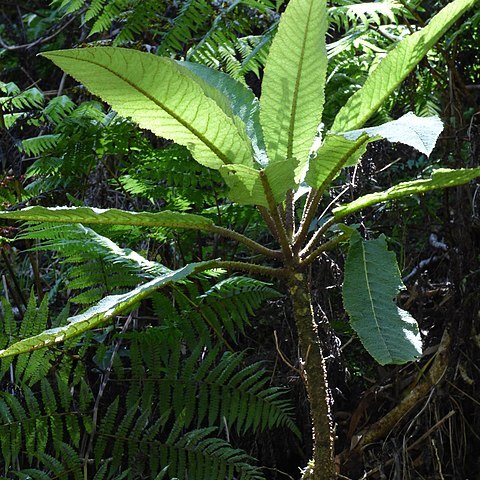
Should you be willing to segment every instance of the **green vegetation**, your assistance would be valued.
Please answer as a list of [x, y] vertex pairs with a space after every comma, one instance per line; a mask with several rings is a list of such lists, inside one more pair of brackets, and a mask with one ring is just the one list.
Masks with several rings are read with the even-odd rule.
[[[5, 228], [3, 257], [9, 276], [2, 305], [1, 371], [6, 388], [0, 399], [3, 469], [6, 478], [223, 478], [260, 479], [266, 476], [248, 452], [235, 446], [236, 436], [259, 434], [266, 429], [282, 428], [308, 443], [305, 430], [297, 427], [284, 387], [272, 386], [262, 365], [240, 352], [262, 303], [289, 294], [299, 368], [292, 366], [275, 344], [281, 358], [304, 380], [309, 404], [313, 452], [301, 479], [337, 479], [337, 460], [348, 466], [349, 458], [335, 457], [335, 431], [326, 363], [331, 347], [318, 323], [312, 268], [338, 247], [348, 250], [344, 270], [343, 301], [351, 323], [342, 327], [381, 365], [414, 362], [422, 356], [422, 341], [416, 319], [394, 301], [403, 285], [395, 254], [388, 250], [384, 235], [365, 241], [360, 233], [378, 228], [344, 220], [372, 206], [407, 201], [426, 192], [466, 184], [480, 175], [480, 168], [430, 164], [425, 178], [404, 177], [341, 201], [342, 194], [349, 188], [348, 168], [355, 167], [384, 139], [411, 147], [429, 157], [444, 127], [431, 102], [415, 102], [411, 112], [398, 116], [392, 97], [402, 103], [403, 85], [439, 41], [477, 1], [454, 0], [418, 29], [409, 24], [420, 20], [413, 4], [346, 4], [328, 8], [323, 0], [291, 0], [279, 18], [280, 2], [232, 2], [227, 7], [200, 1], [186, 2], [168, 19], [153, 2], [54, 2], [47, 11], [54, 29], [82, 17], [83, 38], [109, 31], [114, 45], [55, 50], [53, 45], [41, 54], [81, 84], [78, 104], [62, 92], [67, 76], [52, 100], [36, 87], [23, 89], [12, 83], [2, 83], [1, 113], [7, 147], [13, 152], [14, 131], [26, 132], [16, 154], [34, 156], [24, 187], [19, 180], [20, 162], [12, 161], [11, 174], [2, 181], [0, 219], [28, 222], [13, 241], [10, 227]], [[446, 366], [449, 336], [444, 333], [436, 359], [425, 364], [409, 393], [353, 444], [351, 460], [367, 445], [381, 439], [441, 380]], [[14, 258], [17, 242], [24, 242], [32, 268], [34, 284], [28, 302], [25, 295], [32, 283], [18, 278]], [[138, 34], [161, 36], [156, 56], [128, 45]], [[259, 99], [248, 86], [248, 77], [263, 72]], [[97, 182], [123, 197], [111, 206]], [[328, 45], [329, 14], [335, 29], [345, 34]], [[400, 38], [387, 48], [372, 46], [377, 34], [384, 39]], [[56, 266], [42, 273], [39, 258], [45, 254]], [[276, 288], [253, 278], [261, 276], [277, 282]], [[198, 21], [215, 12], [211, 26]], [[3, 42], [5, 58], [14, 50]], [[384, 19], [391, 21], [390, 30], [382, 28]], [[172, 29], [159, 35], [170, 21]], [[411, 31], [401, 26], [401, 15]], [[234, 18], [235, 30], [227, 30]]]

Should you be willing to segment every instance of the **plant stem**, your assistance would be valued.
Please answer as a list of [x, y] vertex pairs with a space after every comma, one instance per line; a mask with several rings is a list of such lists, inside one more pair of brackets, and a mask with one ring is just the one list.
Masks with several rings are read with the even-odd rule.
[[302, 480], [334, 480], [336, 477], [334, 457], [334, 435], [330, 412], [330, 398], [325, 363], [322, 351], [322, 347], [314, 317], [309, 286], [305, 272], [300, 272], [298, 270], [290, 276], [289, 290], [293, 308], [293, 312], [297, 328], [301, 355], [300, 363], [303, 373], [310, 405], [310, 414], [312, 419], [313, 437], [313, 460], [304, 471]]
[[291, 262], [293, 256], [291, 247], [283, 221], [279, 213], [269, 181], [264, 171], [260, 171], [260, 176], [262, 184], [269, 207], [269, 212], [273, 220], [277, 234], [277, 240], [279, 241], [284, 257], [287, 262]]
[[312, 189], [309, 193], [306, 201], [302, 217], [299, 228], [294, 237], [294, 243], [297, 248], [303, 244], [307, 236], [310, 225], [314, 217], [319, 203], [322, 197], [323, 191], [322, 192], [315, 189]]
[[295, 228], [295, 218], [294, 197], [294, 193], [291, 188], [287, 193], [286, 197], [285, 214], [285, 221], [287, 237], [290, 239], [292, 239]]
[[271, 267], [255, 264], [238, 261], [218, 261], [214, 261], [213, 265], [208, 268], [223, 268], [227, 270], [235, 270], [245, 272], [251, 274], [257, 274], [277, 278], [284, 278], [288, 276], [287, 270], [280, 268]]
[[300, 253], [301, 257], [308, 253], [311, 249], [315, 247], [315, 244], [319, 241], [321, 237], [332, 225], [336, 223], [337, 220], [333, 217], [332, 217], [324, 223], [314, 234], [313, 236], [304, 248]]
[[269, 229], [272, 235], [276, 238], [278, 237], [278, 233], [277, 233], [275, 224], [267, 208], [261, 206], [257, 206], [257, 208], [262, 217]]
[[242, 234], [232, 230], [222, 227], [214, 225], [205, 230], [233, 240], [235, 240], [243, 244], [252, 250], [257, 252], [265, 256], [273, 258], [279, 258], [282, 256], [282, 252], [278, 250], [273, 250], [266, 247], [249, 238]]
[[304, 267], [310, 264], [319, 257], [321, 253], [331, 250], [337, 246], [341, 242], [349, 237], [349, 234], [344, 233], [328, 241], [321, 245], [311, 253], [307, 256], [305, 258], [301, 263]]

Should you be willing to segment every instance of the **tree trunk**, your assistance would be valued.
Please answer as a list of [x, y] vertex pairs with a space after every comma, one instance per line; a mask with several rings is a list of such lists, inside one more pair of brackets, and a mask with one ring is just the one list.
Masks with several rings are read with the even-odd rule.
[[330, 398], [324, 358], [312, 307], [310, 290], [306, 274], [295, 272], [290, 279], [289, 289], [299, 340], [301, 356], [300, 363], [306, 385], [310, 408], [310, 414], [312, 419], [313, 451], [313, 457], [302, 475], [302, 480], [332, 480], [336, 478], [334, 455], [334, 441], [333, 426], [330, 413]]

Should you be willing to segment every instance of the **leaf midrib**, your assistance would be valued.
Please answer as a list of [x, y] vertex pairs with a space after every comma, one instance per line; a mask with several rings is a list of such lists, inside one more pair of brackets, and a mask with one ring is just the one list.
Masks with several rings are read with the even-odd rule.
[[292, 104], [290, 118], [290, 122], [288, 134], [287, 153], [287, 159], [292, 158], [293, 154], [293, 148], [294, 132], [297, 113], [298, 94], [300, 82], [302, 77], [302, 73], [305, 56], [305, 48], [311, 19], [313, 1], [317, 1], [318, 0], [313, 0], [310, 4], [306, 24], [305, 33], [303, 37], [300, 55], [300, 60], [298, 64], [293, 97], [292, 98]]
[[373, 299], [371, 292], [368, 273], [367, 269], [366, 248], [362, 241], [360, 244], [362, 249], [362, 253], [364, 268], [364, 273], [367, 290], [372, 312], [376, 327], [378, 331], [380, 337], [384, 345], [385, 349], [391, 359], [390, 351], [384, 338], [382, 334], [382, 331], [379, 324]]
[[[104, 69], [130, 86], [139, 93], [143, 95], [158, 107], [163, 110], [175, 120], [199, 139], [203, 143], [225, 164], [234, 164], [229, 160], [228, 156], [219, 149], [198, 131], [181, 117], [177, 115], [169, 108], [157, 99], [122, 75], [110, 68], [97, 62], [90, 60], [81, 58], [77, 58], [74, 60], [94, 65]], [[62, 55], [54, 54], [48, 56], [53, 57], [60, 57], [68, 60], [72, 60], [72, 57]], [[185, 76], [179, 70], [178, 75]]]

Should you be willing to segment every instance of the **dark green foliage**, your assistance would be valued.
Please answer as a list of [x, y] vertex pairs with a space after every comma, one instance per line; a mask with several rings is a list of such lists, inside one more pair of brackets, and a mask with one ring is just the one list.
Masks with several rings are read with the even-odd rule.
[[[183, 326], [172, 330], [161, 326], [122, 334], [116, 338], [122, 349], [101, 343], [96, 348], [95, 361], [100, 371], [109, 372], [103, 378], [101, 390], [94, 395], [86, 381], [74, 372], [85, 374], [83, 363], [72, 362], [70, 355], [59, 351], [41, 350], [9, 360], [2, 360], [4, 390], [0, 396], [0, 429], [2, 444], [3, 471], [10, 478], [45, 478], [45, 471], [53, 472], [58, 478], [83, 479], [83, 454], [92, 455], [95, 460], [95, 478], [113, 479], [124, 478], [153, 478], [163, 472], [169, 478], [184, 478], [184, 472], [188, 470], [188, 478], [201, 479], [224, 478], [263, 479], [259, 470], [251, 465], [253, 459], [215, 435], [221, 435], [224, 428], [242, 433], [284, 426], [298, 434], [282, 389], [267, 386], [269, 377], [259, 364], [244, 365], [245, 356], [241, 354], [222, 354], [219, 346], [209, 349], [201, 344], [191, 351], [182, 340], [182, 329], [189, 329], [187, 318], [183, 317]], [[44, 327], [48, 317], [46, 299], [38, 309], [33, 295], [22, 323], [18, 328], [11, 307], [3, 300], [2, 346], [24, 335], [29, 335]], [[232, 296], [233, 290], [241, 291], [251, 280], [239, 279], [235, 288], [235, 282], [219, 284], [212, 289], [219, 298]], [[95, 402], [95, 395], [100, 396], [106, 387], [115, 400]], [[92, 450], [85, 453], [85, 441], [91, 442]], [[266, 286], [256, 285], [257, 290], [266, 290]]]
[[225, 196], [225, 189], [221, 177], [217, 172], [202, 166], [195, 162], [186, 148], [178, 145], [173, 144], [161, 149], [154, 149], [146, 145], [142, 145], [142, 159], [133, 157], [128, 160], [122, 169], [122, 174], [118, 180], [127, 193], [135, 197], [144, 198], [156, 206], [160, 200], [162, 208], [180, 211], [202, 211], [204, 206], [215, 204], [221, 198]]
[[[276, 426], [297, 432], [281, 390], [272, 388], [260, 364], [250, 362], [247, 354], [230, 353], [263, 301], [279, 296], [268, 284], [243, 277], [224, 277], [222, 273], [210, 272], [152, 296], [127, 318], [119, 317], [117, 324], [69, 342], [58, 349], [41, 350], [0, 362], [0, 478], [43, 479], [52, 478], [75, 479], [172, 478], [230, 478], [263, 478], [247, 453], [236, 449], [225, 440]], [[68, 78], [64, 86], [49, 70], [29, 69], [37, 48], [9, 52], [0, 48], [6, 83], [11, 77], [19, 84], [1, 83], [0, 113], [7, 130], [0, 132], [0, 200], [4, 208], [65, 203], [141, 210], [165, 209], [206, 214], [222, 227], [232, 227], [264, 245], [272, 245], [256, 209], [228, 203], [222, 177], [194, 162], [185, 148], [155, 140], [93, 99]], [[41, 45], [44, 51], [85, 42], [122, 45], [202, 63], [220, 69], [259, 90], [259, 80], [278, 21], [277, 11], [289, 2], [183, 0], [178, 2], [125, 0], [58, 0], [40, 11], [25, 1], [6, 4], [0, 35], [7, 43], [24, 43], [50, 34], [73, 14], [79, 17], [66, 32]], [[121, 227], [92, 229], [79, 225], [30, 225], [19, 243], [13, 242], [9, 223], [0, 233], [9, 237], [5, 250], [20, 278], [20, 289], [28, 293], [32, 283], [31, 257], [39, 259], [41, 281], [35, 291], [48, 290], [48, 299], [38, 303], [31, 294], [25, 312], [21, 301], [13, 311], [5, 299], [0, 314], [0, 348], [50, 327], [64, 324], [70, 308], [83, 309], [108, 294], [124, 292], [170, 269], [197, 259], [218, 258], [257, 260], [234, 242], [209, 237], [200, 241], [196, 233]], [[445, 152], [449, 164], [475, 162], [475, 142], [464, 141], [475, 137], [477, 103], [479, 31], [480, 11], [474, 13], [434, 51], [377, 113], [371, 124], [386, 122], [410, 109], [423, 117], [446, 110], [462, 150]], [[326, 130], [347, 99], [360, 88], [384, 54], [405, 34], [422, 26], [439, 4], [415, 1], [359, 3], [353, 0], [340, 0], [330, 4], [329, 68], [324, 121]], [[442, 208], [457, 216], [447, 196], [414, 197], [380, 206], [369, 216], [360, 215], [357, 221], [368, 230], [391, 229], [403, 251], [411, 242], [421, 251], [425, 224], [442, 223]], [[424, 173], [440, 162], [441, 153], [432, 160], [416, 156], [399, 163], [405, 152], [397, 145], [386, 152], [382, 143], [371, 150], [354, 175], [348, 192], [387, 188], [401, 180]], [[376, 369], [359, 366], [350, 343], [342, 349], [355, 376], [376, 379]], [[72, 305], [54, 319], [47, 316], [48, 301], [53, 311], [68, 298]], [[466, 291], [476, 267], [469, 259], [468, 275], [459, 285]], [[328, 295], [330, 315], [341, 320], [334, 296]], [[375, 415], [388, 406], [380, 395], [381, 409], [373, 402], [367, 410]], [[337, 424], [339, 447], [344, 448], [345, 425]], [[412, 237], [406, 238], [406, 228], [414, 220], [419, 226]], [[404, 260], [407, 270], [417, 258], [407, 251]], [[9, 9], [21, 19], [10, 26]], [[16, 174], [27, 170], [26, 180], [11, 175], [10, 166]], [[421, 470], [439, 468], [422, 460]], [[438, 457], [437, 447], [421, 458]], [[392, 212], [401, 211], [400, 221], [392, 221]], [[449, 285], [460, 275], [449, 272]], [[18, 150], [17, 168], [10, 152]], [[353, 333], [349, 330], [342, 339], [346, 342]], [[469, 446], [475, 459], [475, 440]], [[69, 95], [55, 96], [58, 88]], [[1, 279], [11, 279], [2, 269]], [[448, 470], [448, 458], [441, 467]]]
[[[299, 435], [282, 389], [268, 386], [269, 377], [258, 363], [245, 365], [245, 354], [222, 353], [218, 340], [225, 342], [224, 334], [235, 340], [252, 314], [264, 300], [279, 295], [268, 284], [244, 277], [232, 277], [213, 283], [205, 276], [194, 282], [189, 281], [167, 293], [157, 293], [153, 298], [153, 306], [159, 317], [160, 326], [146, 324], [144, 329], [121, 334], [112, 348], [105, 342], [105, 335], [85, 338], [79, 350], [71, 340], [61, 351], [43, 349], [11, 359], [2, 359], [1, 372], [8, 388], [0, 402], [3, 459], [5, 471], [20, 478], [43, 478], [47, 469], [60, 478], [80, 478], [82, 467], [81, 457], [86, 454], [95, 458], [95, 477], [108, 479], [153, 477], [162, 474], [180, 479], [186, 468], [190, 479], [234, 478], [258, 479], [263, 477], [248, 455], [215, 435], [223, 435], [224, 428], [241, 434], [279, 427], [287, 428]], [[36, 250], [56, 250], [62, 259], [68, 286], [83, 292], [72, 299], [90, 304], [107, 289], [117, 291], [167, 271], [165, 267], [119, 246], [107, 238], [82, 225], [31, 225], [22, 236], [38, 242]], [[4, 300], [1, 347], [26, 336], [30, 336], [48, 327], [47, 296], [38, 308], [33, 294], [20, 325], [8, 303]], [[72, 362], [69, 348], [77, 356], [93, 355], [98, 371], [107, 373], [97, 394], [93, 394], [88, 383], [82, 378], [85, 373], [84, 363]], [[100, 392], [108, 388], [110, 401], [102, 401]], [[63, 314], [53, 325], [62, 324]], [[85, 453], [85, 444], [93, 448]]]
[[181, 476], [187, 461], [189, 475], [198, 475], [193, 478], [206, 478], [221, 470], [242, 472], [246, 479], [260, 474], [244, 463], [249, 459], [243, 452], [232, 450], [224, 440], [210, 438], [224, 423], [239, 432], [283, 425], [297, 431], [291, 420], [285, 400], [279, 398], [282, 390], [264, 387], [268, 379], [257, 363], [241, 370], [243, 356], [236, 354], [219, 356], [218, 348], [208, 352], [201, 344], [191, 354], [183, 355], [178, 347], [178, 336], [172, 339], [171, 332], [158, 327], [139, 332], [129, 333], [121, 336], [130, 343], [121, 358], [124, 365], [123, 371], [129, 371], [128, 378], [111, 378], [112, 385], [128, 385], [127, 395], [122, 398], [117, 397], [103, 416], [94, 452], [97, 463], [113, 452], [112, 472], [120, 467], [122, 455], [128, 460], [128, 464], [137, 472], [158, 472], [158, 463], [163, 467], [169, 464], [169, 474]]

